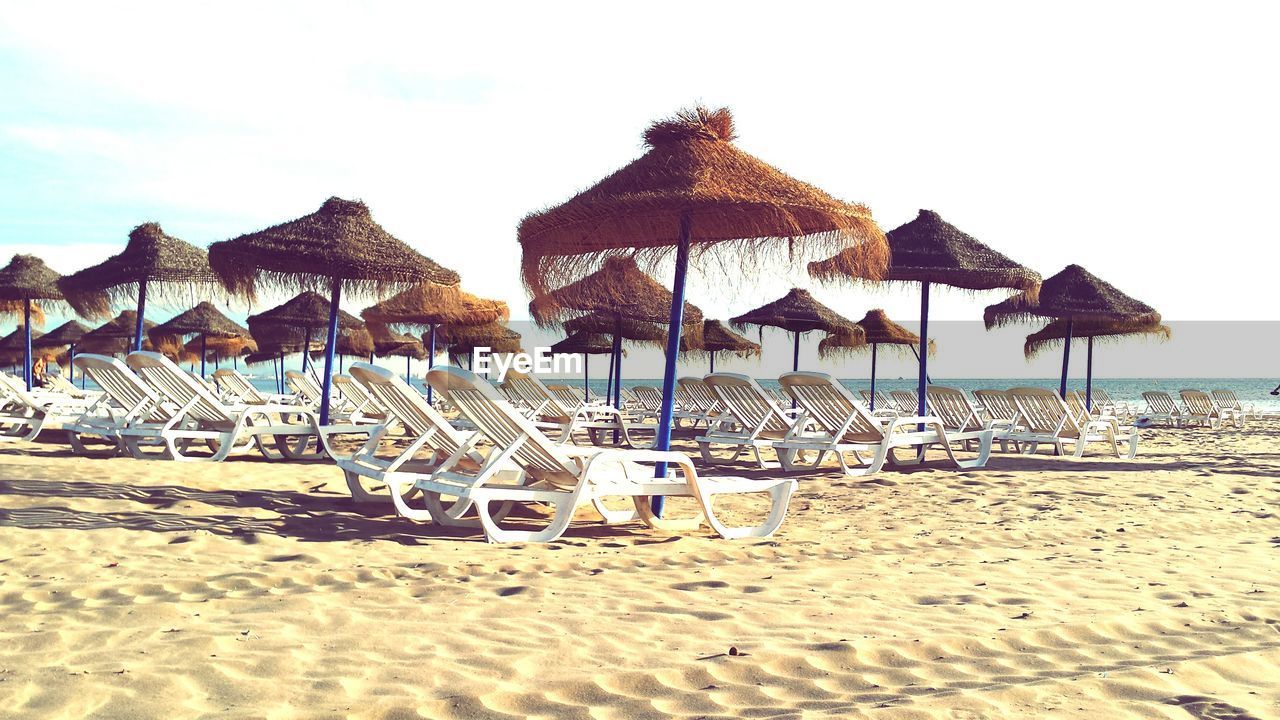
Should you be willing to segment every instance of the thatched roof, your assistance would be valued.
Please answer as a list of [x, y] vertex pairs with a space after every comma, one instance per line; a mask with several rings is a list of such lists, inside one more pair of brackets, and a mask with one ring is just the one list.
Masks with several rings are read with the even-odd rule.
[[314, 213], [230, 240], [213, 243], [209, 250], [210, 263], [229, 290], [251, 298], [261, 283], [285, 292], [332, 288], [332, 279], [341, 279], [343, 292], [353, 296], [379, 296], [424, 283], [455, 287], [459, 282], [458, 274], [433, 262], [390, 234], [374, 221], [365, 203], [331, 197]]
[[1077, 320], [1103, 322], [1124, 322], [1146, 325], [1160, 322], [1160, 315], [1153, 308], [1123, 293], [1078, 265], [1072, 264], [1042, 283], [1037, 302], [1031, 302], [1017, 296], [987, 307], [984, 312], [984, 320], [988, 329], [1041, 317], [1056, 318], [1073, 318]]
[[705, 320], [702, 327], [702, 335], [700, 343], [696, 346], [688, 342], [682, 336], [681, 353], [688, 353], [730, 352], [742, 357], [762, 354], [760, 345], [736, 333], [727, 327], [720, 320]]
[[862, 336], [862, 330], [854, 323], [819, 302], [805, 289], [793, 288], [787, 295], [775, 301], [731, 319], [731, 323], [735, 328], [742, 329], [748, 325], [779, 327], [787, 331], [803, 333], [818, 330], [830, 333], [841, 333], [857, 338]]
[[56, 328], [40, 337], [39, 347], [54, 347], [79, 343], [81, 337], [89, 331], [88, 327], [77, 321], [71, 320]]
[[508, 306], [505, 302], [480, 298], [455, 287], [444, 288], [430, 284], [416, 286], [363, 310], [362, 317], [369, 322], [421, 330], [433, 325], [481, 325], [489, 323], [506, 321], [510, 315]]
[[[883, 310], [874, 309], [869, 311], [857, 325], [863, 329], [863, 338], [855, 338], [839, 333], [828, 334], [819, 344], [819, 357], [824, 358], [853, 354], [868, 350], [871, 345], [890, 345], [901, 349], [905, 352], [918, 347], [920, 343], [919, 336], [889, 319]], [[929, 356], [936, 354], [936, 343], [931, 339], [928, 346]]]
[[227, 317], [210, 302], [203, 301], [194, 307], [151, 329], [148, 334], [153, 340], [162, 336], [187, 336], [195, 334], [206, 336], [211, 339], [216, 338], [248, 338], [250, 334], [248, 329], [236, 323]]
[[[183, 345], [184, 350], [193, 354], [198, 358], [202, 346], [210, 359], [221, 359], [250, 354], [258, 352], [258, 344], [249, 336], [237, 337], [205, 336], [197, 335]], [[162, 338], [167, 336], [152, 332], [152, 338]], [[156, 342], [158, 348], [161, 342]]]
[[[348, 356], [367, 357], [376, 350], [372, 336], [363, 324], [357, 327], [340, 328], [335, 350], [337, 354]], [[321, 337], [320, 347], [312, 350], [312, 356], [323, 356], [325, 338]]]
[[585, 275], [607, 257], [634, 255], [648, 266], [667, 255], [680, 238], [682, 221], [688, 223], [691, 242], [699, 254], [723, 246], [742, 251], [732, 264], [735, 269], [795, 262], [798, 253], [820, 257], [849, 248], [849, 265], [858, 267], [869, 277], [879, 277], [889, 256], [883, 234], [865, 206], [836, 200], [818, 188], [799, 181], [735, 147], [732, 116], [727, 109], [709, 110], [700, 106], [655, 123], [644, 134], [645, 154], [562, 204], [524, 217], [519, 227], [524, 283], [535, 298]]
[[[1118, 322], [1074, 321], [1072, 329], [1073, 339], [1094, 338], [1108, 340], [1118, 340], [1125, 337], [1141, 335], [1164, 341], [1171, 337], [1171, 328], [1160, 323]], [[1029, 359], [1054, 345], [1060, 345], [1066, 339], [1067, 321], [1057, 318], [1040, 330], [1027, 336], [1024, 346], [1024, 356]]]
[[[19, 325], [10, 333], [0, 338], [0, 350], [25, 351], [25, 325]], [[44, 334], [33, 328], [32, 331], [33, 349], [37, 344], [35, 340]]]
[[[0, 300], [0, 317], [13, 318], [25, 323], [27, 300]], [[47, 319], [38, 301], [31, 301], [30, 306], [30, 316], [33, 327], [43, 326]]]
[[[327, 328], [331, 302], [315, 292], [305, 291], [286, 302], [247, 319], [250, 331], [256, 336], [259, 328], [269, 332], [282, 327], [288, 331], [295, 333], [301, 338], [307, 328], [323, 331]], [[361, 319], [339, 309], [339, 327], [357, 327], [362, 325]]]
[[[1041, 279], [1039, 274], [1018, 264], [942, 219], [936, 212], [920, 209], [917, 218], [889, 232], [887, 236], [891, 254], [888, 268], [883, 277], [886, 281], [929, 282], [973, 290], [1007, 288], [1021, 291], [1033, 300]], [[808, 264], [810, 276], [827, 282], [859, 280], [857, 259], [843, 252], [825, 260]]]
[[371, 336], [376, 354], [380, 356], [405, 356], [417, 359], [423, 359], [426, 355], [426, 351], [421, 341], [410, 335], [393, 332], [385, 326], [374, 322], [369, 322], [365, 324]]
[[[437, 341], [448, 345], [448, 355], [456, 360], [465, 355], [469, 355], [475, 347], [489, 347], [492, 354], [512, 353], [521, 351], [521, 334], [499, 323], [492, 323], [481, 326], [468, 326], [452, 328], [442, 328], [437, 330]], [[428, 341], [424, 335], [424, 346]]]
[[[126, 310], [102, 325], [89, 331], [82, 335], [78, 344], [78, 350], [107, 354], [127, 353], [133, 349], [130, 343], [136, 330], [137, 314], [134, 310]], [[143, 350], [150, 350], [154, 347], [149, 338], [143, 338]], [[144, 334], [154, 327], [156, 323], [144, 319]]]
[[148, 298], [176, 302], [190, 299], [193, 284], [200, 288], [196, 294], [206, 293], [219, 284], [210, 267], [207, 255], [204, 250], [165, 233], [157, 223], [145, 223], [134, 228], [123, 251], [101, 263], [64, 277], [58, 285], [73, 308], [84, 317], [99, 317], [108, 314], [112, 305], [133, 301], [137, 296], [139, 282], [146, 281]]
[[657, 345], [665, 344], [668, 335], [666, 326], [644, 321], [625, 319], [620, 320], [608, 314], [596, 312], [569, 319], [562, 324], [566, 333], [590, 333], [611, 336], [620, 329], [620, 336], [626, 340]]
[[7, 301], [44, 300], [62, 300], [64, 296], [58, 285], [61, 276], [50, 268], [37, 256], [26, 254], [15, 254], [8, 265], [0, 270], [0, 300]]
[[598, 354], [610, 354], [613, 348], [612, 339], [608, 336], [601, 334], [580, 332], [574, 333], [552, 345], [550, 349], [552, 353]]
[[[600, 269], [579, 280], [534, 298], [529, 307], [531, 315], [542, 326], [554, 325], [579, 312], [602, 312], [619, 315], [628, 319], [666, 324], [669, 320], [673, 296], [671, 291], [640, 270], [633, 257], [608, 257]], [[684, 325], [701, 323], [703, 318], [701, 310], [686, 300], [683, 321]]]

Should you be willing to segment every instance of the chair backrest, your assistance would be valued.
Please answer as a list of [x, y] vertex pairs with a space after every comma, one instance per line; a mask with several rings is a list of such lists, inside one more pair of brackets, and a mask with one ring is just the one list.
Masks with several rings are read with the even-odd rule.
[[464, 436], [458, 431], [416, 390], [408, 385], [400, 375], [383, 368], [364, 362], [356, 362], [349, 367], [351, 377], [345, 379], [353, 385], [359, 385], [383, 411], [392, 416], [410, 431], [419, 435], [434, 433], [430, 441], [431, 445], [442, 452], [449, 453], [455, 452], [464, 440]]
[[54, 375], [46, 375], [46, 380], [54, 391], [63, 393], [73, 398], [83, 399], [88, 397], [88, 393], [80, 388], [77, 387], [61, 374]]
[[1086, 406], [1086, 400], [1083, 393], [1078, 390], [1072, 390], [1068, 392], [1066, 403], [1068, 408], [1078, 423], [1083, 423], [1090, 419], [1091, 415]]
[[1017, 407], [1004, 391], [992, 389], [974, 390], [974, 396], [978, 403], [991, 420], [1012, 421], [1017, 417], [1018, 412]]
[[658, 389], [651, 386], [636, 386], [632, 388], [634, 396], [641, 407], [645, 410], [651, 412], [660, 412], [662, 407], [662, 394]]
[[791, 424], [772, 395], [763, 389], [754, 379], [744, 375], [733, 373], [712, 373], [703, 379], [726, 409], [746, 428], [758, 428], [762, 431], [784, 432], [790, 429]]
[[359, 411], [367, 415], [384, 413], [385, 409], [375, 396], [363, 385], [355, 380], [351, 375], [335, 374], [332, 379], [333, 385], [352, 406], [352, 411]]
[[686, 399], [688, 403], [687, 409], [704, 414], [718, 412], [723, 406], [709, 385], [702, 378], [694, 377], [682, 377], [677, 380], [677, 398], [683, 406]]
[[892, 390], [890, 396], [893, 404], [898, 411], [910, 415], [914, 415], [918, 413], [919, 407], [919, 399], [917, 391], [901, 390]]
[[145, 351], [134, 351], [126, 357], [126, 364], [162, 397], [177, 405], [187, 407], [190, 416], [203, 421], [215, 423], [234, 423], [234, 419], [220, 399], [203, 384], [193, 378], [166, 357], [157, 353]]
[[1074, 416], [1062, 398], [1054, 391], [1043, 388], [1028, 387], [1010, 388], [1006, 394], [1018, 408], [1018, 421], [1033, 433], [1055, 435], [1062, 435], [1064, 430], [1078, 430], [1079, 428]]
[[1107, 391], [1100, 387], [1095, 387], [1091, 391], [1092, 393], [1093, 405], [1096, 409], [1099, 405], [1114, 407], [1115, 403]]
[[929, 411], [941, 419], [945, 429], [957, 431], [979, 430], [983, 428], [983, 424], [968, 397], [962, 390], [945, 386], [927, 385], [926, 394]]
[[805, 417], [838, 439], [845, 437], [855, 437], [863, 441], [882, 439], [884, 434], [880, 422], [841, 384], [830, 375], [817, 372], [797, 371], [784, 374], [778, 378], [784, 392], [798, 403], [805, 413]]
[[451, 366], [438, 366], [427, 373], [427, 380], [436, 392], [446, 396], [477, 429], [495, 445], [493, 452], [502, 452], [519, 443], [518, 448], [509, 455], [511, 461], [536, 478], [542, 478], [559, 485], [572, 485], [579, 473], [578, 464], [565, 450], [556, 445], [539, 430], [532, 420], [525, 417], [508, 402], [489, 384], [469, 371]]
[[1203, 415], [1212, 417], [1216, 417], [1218, 414], [1217, 408], [1214, 404], [1210, 395], [1201, 390], [1187, 389], [1180, 390], [1180, 396], [1189, 413], [1193, 415]]
[[1142, 397], [1147, 404], [1149, 410], [1156, 413], [1162, 414], [1179, 415], [1180, 411], [1176, 403], [1168, 393], [1163, 391], [1147, 391], [1142, 393]]
[[213, 376], [218, 383], [243, 401], [250, 404], [265, 404], [268, 400], [244, 376], [234, 369], [224, 368], [214, 371]]
[[285, 371], [285, 380], [288, 387], [308, 404], [319, 407], [322, 401], [322, 392], [311, 376], [297, 371]]
[[539, 417], [560, 421], [568, 420], [572, 416], [572, 411], [564, 406], [560, 401], [536, 376], [509, 370], [502, 384], [503, 388], [508, 388], [524, 401], [530, 408], [536, 408]]
[[126, 409], [142, 407], [150, 407], [149, 415], [154, 416], [162, 411], [159, 395], [120, 360], [106, 356], [88, 353], [80, 353], [75, 356], [75, 365], [99, 386], [112, 403]]
[[44, 406], [26, 391], [25, 380], [17, 378], [6, 373], [0, 379], [0, 384], [9, 399], [34, 410], [43, 412]]
[[547, 385], [547, 388], [557, 399], [563, 405], [574, 408], [583, 404], [584, 400], [581, 390], [563, 384]]
[[1241, 403], [1235, 393], [1230, 390], [1220, 389], [1211, 391], [1211, 396], [1213, 400], [1219, 407], [1238, 411], [1242, 409]]
[[[860, 389], [859, 394], [863, 403], [869, 407], [874, 405], [875, 410], [888, 410], [897, 411], [897, 406], [883, 391], [877, 391], [873, 394], [869, 389]], [[916, 408], [913, 408], [912, 414], [916, 413]]]

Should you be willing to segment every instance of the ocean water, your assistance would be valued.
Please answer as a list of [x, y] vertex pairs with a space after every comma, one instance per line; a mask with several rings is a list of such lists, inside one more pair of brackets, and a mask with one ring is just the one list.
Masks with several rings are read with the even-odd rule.
[[[1115, 401], [1126, 401], [1142, 408], [1141, 392], [1152, 390], [1167, 391], [1176, 398], [1179, 391], [1186, 388], [1206, 390], [1225, 389], [1234, 391], [1243, 404], [1280, 412], [1280, 398], [1269, 394], [1278, 381], [1273, 378], [1186, 378], [1130, 379], [1094, 378], [1093, 387], [1104, 389]], [[935, 383], [968, 391], [991, 388], [996, 389], [1024, 386], [1042, 387], [1057, 390], [1059, 378], [936, 378]], [[886, 392], [897, 389], [916, 390], [916, 379], [877, 378], [876, 389]], [[624, 377], [622, 384], [626, 387], [645, 385], [661, 388], [661, 378], [631, 379]], [[250, 378], [254, 385], [265, 391], [274, 392], [275, 384], [273, 376]], [[841, 379], [843, 384], [855, 391], [871, 387], [869, 381], [865, 379]], [[594, 393], [603, 396], [606, 390], [606, 380], [592, 378], [588, 384]], [[582, 383], [581, 378], [560, 378], [545, 381], [579, 387]], [[761, 385], [767, 388], [780, 388], [776, 378], [757, 378]], [[1070, 389], [1084, 390], [1084, 380], [1073, 378], [1069, 384]], [[426, 389], [420, 378], [415, 378], [414, 386], [421, 390]]]

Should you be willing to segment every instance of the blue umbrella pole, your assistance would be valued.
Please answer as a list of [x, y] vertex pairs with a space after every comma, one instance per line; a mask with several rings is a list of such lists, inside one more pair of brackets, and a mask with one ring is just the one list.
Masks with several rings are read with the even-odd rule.
[[206, 366], [207, 340], [206, 336], [202, 334], [201, 337], [201, 378], [204, 379], [206, 375]]
[[27, 391], [32, 390], [33, 380], [33, 369], [31, 319], [31, 298], [26, 298], [24, 308], [24, 366], [25, 364], [24, 377]]
[[309, 348], [311, 340], [311, 329], [309, 325], [305, 327], [304, 336], [304, 341], [302, 353], [302, 370], [305, 374], [309, 366]]
[[613, 381], [615, 366], [615, 355], [617, 342], [615, 337], [614, 349], [609, 353], [606, 386], [606, 396], [605, 401], [607, 405], [616, 406], [612, 396], [613, 392]]
[[1065, 400], [1067, 391], [1067, 381], [1068, 377], [1070, 353], [1073, 331], [1073, 317], [1068, 317], [1066, 332], [1065, 336], [1062, 369], [1060, 383], [1060, 397]]
[[[74, 385], [74, 371], [75, 349], [75, 344], [71, 343], [69, 346], [69, 380]], [[81, 385], [82, 389], [84, 389], [84, 376], [82, 372]]]
[[[436, 325], [432, 324], [429, 328], [429, 342], [427, 363], [428, 363], [427, 371], [429, 372], [434, 367], [434, 363], [436, 351]], [[429, 382], [427, 384], [427, 395], [428, 403], [433, 402], [433, 389]]]
[[[673, 417], [674, 395], [685, 299], [685, 290], [691, 231], [691, 219], [687, 214], [682, 216], [675, 265], [675, 272], [663, 382], [663, 399], [655, 442], [655, 448], [660, 451], [669, 451]], [[653, 498], [651, 508], [656, 515], [661, 516], [665, 501], [661, 496]], [[656, 464], [655, 477], [664, 478], [667, 474], [667, 463], [660, 462]]]
[[709, 356], [710, 354], [710, 373], [715, 373], [715, 352], [717, 351], [711, 350]]
[[[325, 348], [325, 359], [324, 374], [322, 380], [322, 395], [320, 413], [320, 425], [329, 425], [330, 398], [333, 369], [338, 332], [338, 318], [341, 289], [341, 281], [335, 277], [332, 282], [332, 289], [327, 342]], [[304, 358], [309, 354], [304, 350]]]
[[[914, 345], [910, 345], [912, 351], [916, 358], [918, 363], [920, 362], [920, 358], [921, 356], [920, 351]], [[925, 378], [926, 382], [931, 385], [932, 383], [931, 377], [926, 373]]]
[[[613, 341], [613, 361], [614, 365], [612, 394], [613, 398], [613, 407], [622, 410], [621, 385], [622, 357], [621, 343], [622, 337], [621, 318], [620, 314], [615, 314], [615, 331]], [[613, 441], [616, 445], [620, 439], [620, 432], [615, 430], [613, 434]]]
[[147, 283], [145, 279], [139, 281], [136, 323], [132, 351], [141, 351], [142, 347], [144, 327], [144, 315], [146, 303]]
[[405, 380], [406, 384], [412, 387], [411, 372], [411, 362], [412, 358], [406, 354], [406, 365]]
[[[793, 333], [794, 337], [793, 360], [793, 372], [797, 372], [799, 365], [800, 341], [801, 336], [799, 330]], [[791, 405], [794, 410], [797, 406], [797, 401], [793, 398]]]
[[[927, 365], [928, 324], [930, 281], [922, 281], [921, 287], [920, 349], [917, 355], [919, 367], [918, 388], [918, 416], [926, 415], [927, 399], [927, 386], [928, 380]], [[923, 432], [925, 428], [921, 423], [917, 430]]]
[[875, 408], [876, 376], [877, 352], [878, 344], [872, 342], [871, 361], [870, 386], [871, 399], [870, 397], [870, 410], [874, 412]]
[[1092, 384], [1092, 370], [1093, 348], [1093, 337], [1092, 335], [1087, 338], [1087, 362], [1086, 385], [1086, 410], [1091, 412], [1092, 408], [1091, 402]]
[[590, 401], [589, 378], [589, 354], [584, 352], [582, 355], [584, 364], [583, 375], [584, 403]]

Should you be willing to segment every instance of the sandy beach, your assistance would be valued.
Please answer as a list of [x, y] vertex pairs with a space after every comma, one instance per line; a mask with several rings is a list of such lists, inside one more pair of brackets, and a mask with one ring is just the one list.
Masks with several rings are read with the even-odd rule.
[[1276, 510], [1280, 424], [1271, 419], [1240, 431], [1146, 429], [1137, 461], [994, 455], [987, 469], [964, 473], [936, 467], [849, 480], [832, 471], [803, 477], [782, 530], [771, 539], [729, 542], [706, 532], [668, 536], [635, 524], [605, 527], [584, 515], [558, 543], [491, 546], [475, 534], [410, 523], [381, 506], [354, 506], [335, 467], [241, 459], [210, 465], [74, 457], [62, 442], [8, 443], [0, 448], [0, 702], [6, 717], [530, 717], [557, 718], [732, 717], [1000, 718], [1005, 717], [1263, 718], [1280, 716], [1280, 588]]

